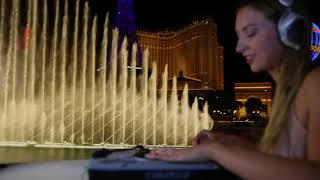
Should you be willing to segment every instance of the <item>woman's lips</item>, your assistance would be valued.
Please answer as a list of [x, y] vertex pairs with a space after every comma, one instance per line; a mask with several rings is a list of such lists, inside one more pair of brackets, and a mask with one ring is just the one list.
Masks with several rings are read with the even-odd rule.
[[254, 56], [252, 55], [247, 55], [249, 56], [245, 56], [246, 59], [246, 63], [251, 64], [254, 60]]

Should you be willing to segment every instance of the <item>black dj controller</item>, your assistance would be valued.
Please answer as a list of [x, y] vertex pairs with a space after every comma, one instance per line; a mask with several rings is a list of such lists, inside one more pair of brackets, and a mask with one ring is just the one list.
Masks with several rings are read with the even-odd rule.
[[152, 160], [144, 158], [144, 154], [149, 150], [142, 147], [117, 151], [114, 150], [112, 151], [104, 149], [100, 150], [93, 154], [93, 158], [90, 160], [88, 168], [89, 180], [116, 179], [116, 178], [123, 179], [190, 179], [239, 179], [238, 177], [225, 170], [220, 166], [214, 162], [208, 163], [184, 163], [168, 162], [156, 160]]

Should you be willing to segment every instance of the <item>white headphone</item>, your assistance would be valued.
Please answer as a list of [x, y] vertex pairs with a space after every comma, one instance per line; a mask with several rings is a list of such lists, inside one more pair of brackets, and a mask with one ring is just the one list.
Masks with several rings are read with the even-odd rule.
[[285, 7], [285, 9], [280, 18], [278, 22], [278, 32], [281, 40], [286, 46], [295, 50], [299, 50], [302, 48], [303, 40], [304, 42], [303, 36], [307, 27], [307, 22], [305, 18], [303, 16], [292, 11], [291, 7], [293, 3], [294, 0], [279, 0], [279, 3]]

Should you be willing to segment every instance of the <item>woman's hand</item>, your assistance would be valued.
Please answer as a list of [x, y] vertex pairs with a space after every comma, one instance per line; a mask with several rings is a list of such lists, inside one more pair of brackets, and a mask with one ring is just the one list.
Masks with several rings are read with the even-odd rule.
[[214, 148], [212, 143], [208, 143], [206, 144], [202, 144], [195, 147], [187, 148], [183, 148], [179, 149], [175, 148], [163, 148], [152, 150], [147, 154], [145, 156], [146, 158], [166, 161], [179, 162], [207, 162], [212, 160], [212, 158], [211, 149]]
[[209, 143], [215, 140], [215, 136], [213, 132], [208, 130], [202, 129], [204, 130], [202, 130], [194, 137], [192, 141], [192, 145], [195, 146], [200, 144]]
[[227, 146], [225, 147], [239, 146], [239, 147], [252, 149], [255, 148], [255, 145], [244, 139], [234, 135], [219, 133], [214, 133], [210, 131], [206, 130], [201, 130], [198, 134], [193, 140], [193, 147], [189, 148], [163, 148], [152, 150], [147, 154], [146, 153], [145, 157], [151, 159], [155, 159], [167, 161], [182, 162], [202, 162], [215, 161], [213, 152], [216, 147], [222, 147]]
[[239, 146], [244, 148], [255, 149], [256, 147], [257, 146], [253, 143], [244, 138], [234, 135], [221, 133], [217, 132], [214, 132], [206, 130], [201, 130], [193, 140], [192, 142], [193, 146], [196, 146], [201, 144], [205, 144], [209, 143], [214, 142], [229, 146]]

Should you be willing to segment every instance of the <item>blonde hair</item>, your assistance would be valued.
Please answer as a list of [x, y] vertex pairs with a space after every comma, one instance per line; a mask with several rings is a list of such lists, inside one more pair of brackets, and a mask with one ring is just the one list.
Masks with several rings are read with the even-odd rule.
[[[274, 147], [277, 143], [282, 131], [286, 124], [288, 119], [287, 116], [292, 107], [294, 101], [302, 83], [304, 78], [309, 71], [311, 67], [310, 58], [310, 49], [309, 45], [310, 33], [311, 32], [310, 27], [307, 27], [307, 32], [304, 33], [304, 41], [303, 48], [298, 51], [293, 50], [289, 48], [285, 47], [283, 53], [281, 57], [280, 76], [277, 82], [276, 87], [275, 96], [274, 96], [272, 113], [259, 145], [259, 149], [264, 152], [271, 153]], [[268, 19], [272, 21], [276, 24], [281, 15], [282, 11], [283, 10], [278, 1], [274, 0], [273, 1], [267, 0], [260, 0], [255, 1], [249, 1], [241, 5], [241, 7], [251, 7], [263, 13]]]
[[272, 113], [268, 124], [259, 145], [260, 150], [266, 152], [271, 153], [274, 147], [277, 143], [280, 136], [282, 130], [286, 124], [288, 119], [287, 114], [288, 116], [289, 111], [294, 110], [292, 105], [294, 102], [297, 94], [306, 75], [309, 71], [310, 67], [309, 58], [309, 47], [298, 52], [285, 48], [282, 60], [280, 71], [280, 77], [278, 81], [274, 98], [273, 107]]

